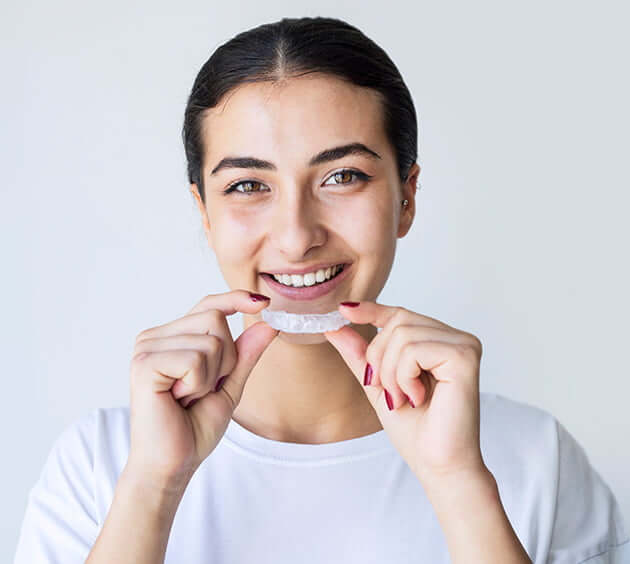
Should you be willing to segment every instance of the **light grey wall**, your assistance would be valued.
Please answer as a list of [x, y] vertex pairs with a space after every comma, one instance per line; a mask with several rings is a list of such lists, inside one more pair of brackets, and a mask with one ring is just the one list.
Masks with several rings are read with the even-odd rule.
[[[217, 46], [241, 30], [286, 16], [320, 15], [346, 18], [385, 48], [401, 70], [418, 107], [422, 172], [416, 223], [400, 244], [393, 270], [379, 302], [407, 307], [478, 335], [483, 343], [481, 388], [541, 407], [553, 413], [584, 446], [593, 464], [614, 491], [630, 524], [628, 319], [630, 315], [628, 135], [627, 12], [621, 3], [530, 2], [380, 3], [327, 1], [207, 2], [38, 2], [3, 2], [0, 17], [2, 84], [0, 91], [2, 202], [2, 363], [4, 382], [0, 427], [5, 451], [2, 473], [1, 562], [11, 560], [28, 494], [56, 437], [70, 423], [93, 408], [128, 404], [128, 368], [135, 337], [143, 329], [181, 317], [204, 295], [228, 290], [207, 247], [196, 208], [188, 190], [180, 132], [185, 102], [197, 71]], [[240, 316], [229, 320], [234, 333], [241, 334]]]

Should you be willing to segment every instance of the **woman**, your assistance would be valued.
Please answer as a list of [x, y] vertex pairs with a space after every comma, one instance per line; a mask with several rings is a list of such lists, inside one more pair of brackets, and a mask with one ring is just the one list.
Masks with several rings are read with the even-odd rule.
[[[416, 113], [408, 90], [389, 56], [357, 29], [334, 18], [287, 19], [244, 32], [216, 50], [199, 72], [187, 104], [183, 133], [191, 192], [198, 206], [208, 242], [232, 291], [205, 297], [183, 317], [139, 333], [131, 362], [131, 408], [98, 409], [69, 428], [56, 443], [38, 483], [31, 492], [15, 561], [108, 563], [199, 562], [621, 562], [630, 545], [615, 497], [589, 463], [583, 450], [553, 416], [539, 409], [479, 391], [480, 340], [477, 336], [403, 307], [375, 302], [391, 271], [397, 242], [413, 225], [418, 175]], [[265, 307], [299, 313], [340, 312], [352, 325], [313, 335], [279, 332], [260, 319]], [[245, 331], [234, 341], [225, 317], [242, 311]]]

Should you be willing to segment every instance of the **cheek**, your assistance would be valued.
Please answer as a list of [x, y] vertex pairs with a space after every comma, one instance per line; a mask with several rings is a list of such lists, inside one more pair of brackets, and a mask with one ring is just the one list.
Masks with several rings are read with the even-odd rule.
[[227, 265], [231, 264], [238, 265], [249, 259], [258, 246], [258, 237], [261, 232], [258, 224], [258, 219], [254, 215], [241, 212], [235, 209], [229, 210], [224, 208], [211, 226], [211, 230], [213, 234], [214, 247], [219, 261]]
[[[391, 202], [387, 198], [380, 196], [380, 188], [367, 197], [357, 198], [349, 201], [342, 214], [337, 214], [339, 218], [338, 223], [340, 231], [346, 240], [353, 242], [353, 247], [362, 254], [368, 254], [373, 253], [377, 256], [390, 249], [396, 242], [395, 216]], [[382, 187], [382, 191], [386, 191], [386, 187]]]

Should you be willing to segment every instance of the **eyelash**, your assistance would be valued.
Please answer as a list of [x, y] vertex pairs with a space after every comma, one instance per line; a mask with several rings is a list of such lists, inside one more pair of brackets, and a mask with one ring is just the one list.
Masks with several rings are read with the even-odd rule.
[[[236, 187], [241, 184], [250, 183], [261, 184], [263, 183], [249, 179], [238, 181], [229, 186], [223, 192], [224, 196], [232, 192], [247, 196], [261, 192], [261, 190], [242, 192], [236, 190]], [[362, 181], [366, 181], [371, 180], [372, 176], [357, 170], [351, 169], [342, 169], [331, 174], [326, 180], [338, 174], [351, 173], [358, 179]], [[350, 184], [353, 182], [341, 182], [336, 185], [343, 185]]]

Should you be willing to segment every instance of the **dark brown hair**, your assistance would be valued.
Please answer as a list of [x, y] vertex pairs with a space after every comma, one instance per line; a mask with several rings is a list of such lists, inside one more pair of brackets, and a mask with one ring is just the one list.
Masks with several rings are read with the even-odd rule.
[[399, 176], [403, 183], [406, 179], [410, 168], [417, 158], [417, 118], [412, 98], [397, 68], [384, 50], [355, 27], [339, 19], [320, 17], [287, 18], [242, 32], [217, 48], [198, 73], [187, 102], [182, 133], [186, 156], [189, 183], [196, 183], [205, 205], [205, 194], [202, 175], [204, 150], [202, 134], [202, 121], [205, 110], [215, 107], [227, 92], [239, 85], [250, 82], [270, 81], [317, 72], [328, 73], [362, 87], [372, 88], [382, 95], [385, 132], [395, 151]]

